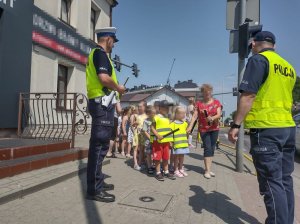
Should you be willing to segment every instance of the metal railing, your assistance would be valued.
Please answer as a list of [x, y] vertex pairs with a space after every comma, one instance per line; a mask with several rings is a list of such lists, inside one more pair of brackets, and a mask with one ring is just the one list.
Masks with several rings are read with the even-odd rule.
[[74, 147], [75, 141], [75, 135], [84, 134], [89, 130], [90, 118], [88, 111], [88, 101], [85, 95], [80, 93], [20, 93], [19, 100], [18, 130], [18, 136], [22, 138], [51, 139], [50, 140], [71, 140], [71, 146]]

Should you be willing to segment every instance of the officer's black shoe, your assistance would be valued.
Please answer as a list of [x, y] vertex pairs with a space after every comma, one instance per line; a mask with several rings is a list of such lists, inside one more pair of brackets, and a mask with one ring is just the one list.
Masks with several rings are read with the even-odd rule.
[[115, 200], [115, 196], [106, 192], [107, 191], [102, 191], [97, 194], [95, 195], [89, 195], [89, 193], [86, 197], [87, 200], [93, 200], [103, 202], [109, 203], [110, 202], [114, 202]]
[[106, 191], [114, 190], [114, 185], [112, 184], [108, 184], [104, 182], [102, 188], [105, 192]]

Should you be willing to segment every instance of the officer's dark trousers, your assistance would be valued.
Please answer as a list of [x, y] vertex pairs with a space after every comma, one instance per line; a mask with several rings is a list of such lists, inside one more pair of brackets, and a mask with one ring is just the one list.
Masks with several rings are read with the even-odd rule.
[[294, 201], [293, 180], [291, 175], [294, 169], [295, 139], [295, 127], [289, 128], [281, 128], [259, 129], [250, 129], [251, 149], [250, 153], [252, 154], [253, 160], [257, 173], [257, 177], [259, 184], [260, 193], [264, 196], [264, 200], [268, 216], [265, 223], [270, 224], [293, 224], [294, 216]]
[[114, 111], [113, 109], [107, 110], [106, 108], [102, 107], [100, 103], [97, 103], [93, 101], [89, 101], [89, 111], [92, 118], [92, 124], [90, 141], [88, 157], [87, 172], [87, 194], [92, 195], [98, 194], [102, 190], [102, 186], [104, 181], [104, 175], [102, 172], [102, 163], [108, 151], [109, 147], [109, 142], [112, 134], [113, 128], [113, 123]]

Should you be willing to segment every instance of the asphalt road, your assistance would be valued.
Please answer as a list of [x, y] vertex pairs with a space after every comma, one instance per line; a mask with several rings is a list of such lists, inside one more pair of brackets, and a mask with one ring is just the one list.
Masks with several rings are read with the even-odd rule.
[[[221, 143], [234, 147], [235, 147], [235, 145], [228, 141], [228, 135], [227, 135], [229, 128], [221, 128], [219, 134], [219, 138]], [[300, 180], [300, 155], [296, 155], [295, 158], [294, 166], [295, 166], [294, 172], [293, 174], [294, 178], [298, 178], [296, 179]], [[244, 152], [248, 155], [249, 155], [250, 145], [250, 139], [249, 135], [244, 135]]]

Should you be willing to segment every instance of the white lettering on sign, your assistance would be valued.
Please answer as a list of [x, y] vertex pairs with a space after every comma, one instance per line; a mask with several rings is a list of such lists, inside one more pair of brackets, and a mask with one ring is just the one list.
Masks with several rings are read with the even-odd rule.
[[[33, 26], [38, 28], [57, 38], [63, 42], [67, 43], [75, 48], [79, 49], [86, 54], [90, 54], [91, 48], [87, 45], [71, 34], [66, 30], [62, 28], [58, 28], [56, 25], [40, 15], [34, 12], [33, 17]], [[5, 0], [0, 0], [0, 1], [4, 1]]]
[[0, 0], [0, 2], [3, 2], [5, 4], [9, 4], [9, 5], [12, 9], [14, 6], [14, 2], [17, 0]]

